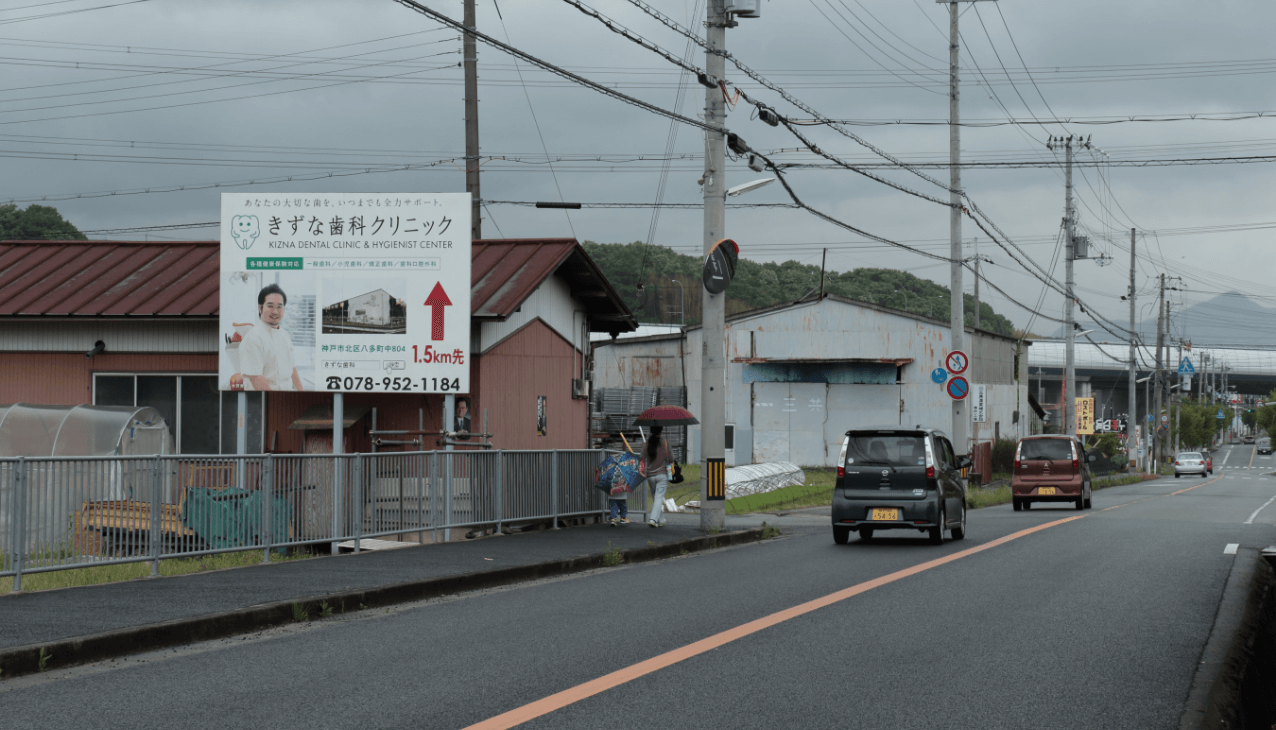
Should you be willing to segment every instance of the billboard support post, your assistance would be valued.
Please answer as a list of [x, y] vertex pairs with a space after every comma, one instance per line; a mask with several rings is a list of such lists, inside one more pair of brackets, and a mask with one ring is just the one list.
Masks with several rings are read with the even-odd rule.
[[[334, 537], [343, 534], [341, 530], [341, 489], [342, 477], [341, 460], [337, 457], [344, 452], [343, 436], [344, 410], [343, 392], [334, 392], [333, 397], [333, 430], [332, 465], [333, 481], [332, 498], [333, 518], [332, 533]], [[339, 547], [338, 542], [334, 541], [330, 544], [331, 554], [339, 554]]]

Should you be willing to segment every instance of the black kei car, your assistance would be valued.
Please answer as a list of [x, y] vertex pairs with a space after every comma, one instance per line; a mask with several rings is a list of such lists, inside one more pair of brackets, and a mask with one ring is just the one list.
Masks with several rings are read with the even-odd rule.
[[964, 538], [966, 531], [965, 483], [960, 470], [970, 466], [969, 456], [955, 456], [951, 443], [942, 431], [920, 427], [886, 426], [847, 431], [837, 464], [837, 475], [832, 505], [832, 525], [835, 544], [847, 544], [851, 532], [858, 532], [860, 540], [871, 540], [876, 532], [884, 530], [913, 529], [927, 533], [932, 544], [942, 544], [945, 529], [955, 541]]

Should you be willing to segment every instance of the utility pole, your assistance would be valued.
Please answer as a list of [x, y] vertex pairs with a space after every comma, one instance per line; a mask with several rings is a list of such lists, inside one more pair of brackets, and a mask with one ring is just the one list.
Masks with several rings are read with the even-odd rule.
[[[475, 35], [466, 32], [463, 36], [464, 97], [466, 149], [465, 157], [466, 191], [471, 195], [471, 232], [472, 240], [481, 240], [481, 203], [479, 166], [480, 156], [478, 116], [477, 61], [477, 49]], [[475, 0], [464, 0], [463, 25], [470, 30], [476, 30]]]
[[978, 237], [973, 238], [974, 253], [974, 318], [973, 327], [979, 330], [981, 322], [980, 293], [980, 260], [978, 252]]
[[[950, 20], [950, 163], [950, 256], [952, 260], [950, 267], [950, 351], [962, 350], [964, 344], [964, 291], [962, 281], [961, 208], [960, 127], [959, 51], [960, 47], [959, 24], [959, 2], [949, 2]], [[951, 405], [952, 425], [952, 442], [961, 454], [971, 453], [968, 443], [969, 414], [965, 400], [952, 399]]]
[[1157, 309], [1158, 313], [1154, 380], [1155, 406], [1153, 413], [1153, 419], [1150, 429], [1154, 437], [1150, 446], [1153, 450], [1153, 462], [1158, 470], [1161, 456], [1160, 441], [1161, 413], [1163, 400], [1162, 375], [1163, 362], [1162, 357], [1162, 350], [1164, 339], [1164, 323], [1165, 274], [1160, 274], [1159, 279], [1159, 292]]
[[[959, 2], [975, 2], [984, 0], [936, 0], [936, 3], [948, 2], [950, 15], [950, 205], [950, 330], [949, 351], [962, 350], [964, 345], [964, 292], [962, 278], [963, 258], [962, 254], [961, 221], [962, 204], [960, 154], [960, 110], [959, 63], [960, 38], [959, 31]], [[969, 438], [970, 416], [965, 400], [952, 399], [952, 443], [961, 455], [970, 453]], [[976, 374], [967, 371], [968, 379]]]
[[1064, 404], [1067, 434], [1076, 436], [1075, 400], [1076, 396], [1075, 368], [1074, 275], [1075, 241], [1072, 202], [1072, 135], [1066, 141], [1065, 212], [1065, 252], [1066, 268], [1065, 339], [1066, 345], [1065, 368], [1066, 393]]
[[1130, 229], [1130, 244], [1131, 248], [1129, 292], [1130, 343], [1129, 352], [1130, 363], [1128, 379], [1129, 392], [1128, 397], [1127, 445], [1130, 468], [1136, 468], [1135, 430], [1137, 421], [1136, 360], [1136, 321], [1135, 256], [1136, 234], [1135, 228]]
[[[1175, 405], [1174, 449], [1175, 457], [1181, 450], [1181, 415], [1183, 399], [1183, 389], [1182, 384], [1185, 378], [1180, 374], [1178, 394], [1178, 398], [1174, 399]], [[1179, 342], [1177, 362], [1182, 362], [1183, 356], [1182, 340], [1180, 338]]]
[[[725, 520], [725, 501], [707, 499], [708, 458], [725, 458], [725, 293], [714, 294], [705, 289], [702, 293], [702, 333], [701, 444], [700, 528], [710, 532], [723, 529]], [[706, 149], [703, 191], [703, 249], [706, 257], [711, 253], [716, 243], [725, 237], [725, 131], [726, 109], [722, 89], [716, 84], [725, 77], [725, 57], [714, 51], [724, 51], [729, 18], [725, 10], [725, 0], [708, 0], [707, 5], [707, 31], [706, 72], [713, 86], [706, 90], [705, 122], [711, 128], [706, 133]]]

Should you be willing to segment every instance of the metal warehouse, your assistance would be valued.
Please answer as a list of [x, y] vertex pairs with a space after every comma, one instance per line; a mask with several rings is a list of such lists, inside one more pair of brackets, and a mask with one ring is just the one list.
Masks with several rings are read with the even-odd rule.
[[[947, 322], [828, 294], [732, 315], [725, 322], [727, 464], [787, 461], [803, 465], [835, 465], [844, 432], [856, 427], [890, 424], [922, 425], [951, 431], [951, 401], [943, 387], [930, 378], [934, 368], [942, 368], [951, 333]], [[612, 340], [595, 344], [595, 387], [600, 388], [664, 387], [686, 386], [690, 410], [698, 411], [701, 392], [701, 328], [691, 326], [684, 333]], [[971, 367], [965, 375], [986, 400], [982, 409], [973, 407], [972, 442], [1028, 435], [1026, 357], [1017, 357], [1020, 344], [1016, 339], [967, 327]], [[699, 460], [699, 426], [691, 426], [688, 435], [688, 461]]]

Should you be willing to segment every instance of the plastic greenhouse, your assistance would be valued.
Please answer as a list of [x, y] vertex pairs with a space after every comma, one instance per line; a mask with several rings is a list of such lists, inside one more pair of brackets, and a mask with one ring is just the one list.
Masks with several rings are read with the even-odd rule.
[[155, 408], [126, 406], [52, 405], [13, 404], [0, 406], [0, 457], [83, 456], [136, 456], [173, 454], [174, 440], [163, 416]]
[[[156, 473], [154, 455], [172, 455], [175, 443], [164, 417], [154, 407], [72, 406], [15, 404], [0, 406], [0, 554], [19, 549], [66, 552], [63, 547], [77, 528], [77, 516], [88, 502], [123, 504], [156, 493], [152, 486], [157, 478], [161, 486], [160, 501], [170, 503], [175, 499], [173, 462], [166, 462], [160, 473]], [[16, 456], [29, 458], [21, 473], [26, 493], [18, 503]], [[13, 542], [18, 528], [22, 530], [18, 546]], [[103, 459], [99, 457], [134, 457]]]

